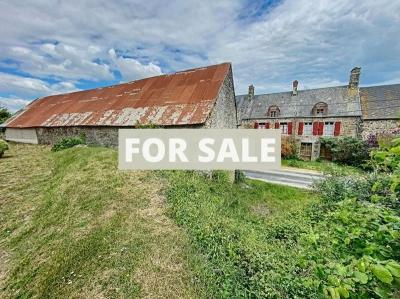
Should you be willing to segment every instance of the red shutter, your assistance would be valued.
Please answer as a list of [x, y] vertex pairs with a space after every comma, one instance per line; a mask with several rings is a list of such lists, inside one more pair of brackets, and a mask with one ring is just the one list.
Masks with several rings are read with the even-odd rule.
[[259, 125], [259, 123], [257, 122], [254, 123], [254, 128], [257, 129], [258, 129]]
[[265, 124], [265, 128], [268, 129], [270, 128], [270, 123], [268, 122], [266, 123]]
[[324, 123], [323, 122], [319, 122], [318, 135], [322, 136], [323, 135]]
[[314, 122], [313, 125], [313, 135], [318, 135], [319, 122]]
[[280, 125], [279, 122], [276, 122], [275, 125], [275, 129], [279, 129]]
[[288, 125], [288, 135], [291, 135], [292, 133], [292, 126], [293, 126], [292, 122], [289, 122]]
[[342, 122], [335, 122], [334, 132], [334, 136], [338, 136], [340, 135], [341, 123]]
[[303, 122], [299, 122], [298, 131], [298, 135], [302, 135], [303, 133], [304, 123]]

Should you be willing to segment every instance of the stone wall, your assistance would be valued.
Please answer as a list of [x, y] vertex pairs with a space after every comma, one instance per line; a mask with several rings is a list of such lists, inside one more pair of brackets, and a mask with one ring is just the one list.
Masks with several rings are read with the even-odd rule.
[[49, 127], [47, 128], [37, 128], [37, 132], [38, 140], [39, 144], [52, 144], [56, 143], [65, 137], [74, 137], [79, 136], [83, 133], [85, 135], [87, 144], [91, 145], [95, 145], [111, 147], [118, 147], [118, 127]]
[[270, 128], [274, 128], [274, 123], [279, 121], [281, 123], [287, 122], [292, 122], [293, 126], [292, 131], [293, 136], [301, 138], [306, 137], [309, 139], [314, 137], [319, 138], [319, 136], [313, 136], [297, 135], [298, 131], [298, 127], [300, 122], [312, 122], [316, 121], [321, 122], [341, 122], [341, 128], [339, 136], [351, 136], [356, 137], [360, 135], [361, 131], [361, 121], [359, 117], [331, 117], [327, 118], [290, 118], [268, 119], [261, 119], [247, 120], [243, 120], [240, 128], [253, 128], [255, 122], [261, 123], [270, 122]]
[[[287, 136], [293, 136], [296, 140], [297, 145], [298, 143], [299, 157], [300, 155], [300, 149], [301, 143], [312, 143], [312, 151], [311, 160], [317, 160], [320, 156], [320, 138], [325, 136], [304, 135], [304, 130], [302, 135], [298, 135], [298, 128], [300, 122], [312, 122], [316, 121], [321, 122], [341, 122], [341, 126], [340, 135], [337, 137], [344, 136], [350, 136], [355, 137], [360, 136], [361, 132], [361, 119], [358, 117], [326, 117], [322, 118], [289, 118], [265, 119], [243, 120], [242, 121], [240, 128], [253, 128], [255, 122], [262, 123], [270, 122], [270, 128], [274, 128], [274, 122], [287, 123], [292, 122], [292, 134]], [[328, 137], [334, 137], [333, 135]]]
[[400, 121], [398, 120], [364, 120], [362, 124], [362, 138], [365, 139], [371, 134], [382, 133], [386, 133], [396, 129], [400, 129]]
[[237, 128], [237, 116], [236, 105], [233, 80], [232, 69], [230, 69], [229, 73], [225, 79], [219, 92], [219, 94], [214, 107], [211, 114], [204, 125], [200, 127], [207, 128], [216, 128], [214, 129], [230, 128], [232, 129]]

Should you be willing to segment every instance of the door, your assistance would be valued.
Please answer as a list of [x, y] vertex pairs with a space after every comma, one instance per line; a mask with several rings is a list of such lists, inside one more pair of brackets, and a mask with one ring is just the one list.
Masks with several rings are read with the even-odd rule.
[[300, 158], [303, 160], [311, 161], [312, 151], [312, 143], [301, 143], [300, 150]]

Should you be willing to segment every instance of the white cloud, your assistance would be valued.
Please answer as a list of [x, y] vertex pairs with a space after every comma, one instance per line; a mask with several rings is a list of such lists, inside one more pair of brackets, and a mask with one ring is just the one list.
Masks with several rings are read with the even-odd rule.
[[[55, 78], [62, 82], [74, 82], [81, 79], [96, 81], [113, 80], [113, 71], [117, 70], [122, 74], [123, 80], [132, 80], [171, 71], [226, 61], [232, 61], [235, 80], [235, 89], [238, 94], [245, 92], [250, 83], [256, 84], [256, 92], [272, 92], [290, 89], [292, 80], [298, 79], [302, 88], [308, 88], [347, 83], [350, 69], [356, 65], [362, 66], [361, 84], [370, 84], [380, 82], [396, 82], [400, 60], [400, 2], [389, 0], [370, 0], [358, 1], [336, 0], [284, 0], [266, 14], [256, 10], [263, 5], [256, 1], [232, 0], [210, 1], [171, 1], [167, 4], [161, 0], [143, 2], [138, 0], [60, 1], [55, 4], [48, 0], [36, 1], [0, 1], [0, 22], [8, 25], [0, 28], [0, 60], [9, 59], [0, 66], [17, 67], [19, 71], [29, 74], [28, 82], [24, 83], [28, 91], [33, 90], [44, 92], [62, 88], [45, 82], [45, 78]], [[21, 92], [22, 87], [13, 84], [14, 88]], [[0, 92], [4, 93], [4, 84], [0, 84]], [[6, 88], [7, 92], [12, 92], [11, 88]], [[41, 82], [31, 81], [36, 78]]]
[[4, 107], [8, 109], [9, 111], [14, 112], [18, 111], [31, 102], [30, 100], [26, 100], [17, 98], [8, 98], [0, 97], [0, 107]]
[[21, 97], [36, 97], [42, 96], [76, 91], [79, 89], [71, 82], [62, 82], [52, 83], [52, 84], [42, 80], [34, 78], [18, 76], [4, 73], [0, 73], [0, 90], [4, 93], [15, 94]]
[[161, 68], [151, 62], [146, 65], [141, 63], [137, 60], [132, 58], [126, 58], [117, 55], [114, 49], [110, 49], [109, 52], [113, 65], [119, 70], [124, 80], [128, 81], [138, 79], [155, 76], [162, 74]]

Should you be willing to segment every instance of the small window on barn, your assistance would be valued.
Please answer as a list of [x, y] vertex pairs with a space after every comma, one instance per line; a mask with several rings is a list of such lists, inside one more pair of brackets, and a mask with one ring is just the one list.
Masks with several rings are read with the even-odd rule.
[[315, 116], [323, 116], [327, 115], [328, 105], [326, 103], [320, 102], [313, 107], [312, 114]]
[[268, 109], [267, 115], [268, 113], [268, 117], [278, 117], [280, 115], [280, 111], [278, 107], [274, 105], [275, 106], [270, 106]]

